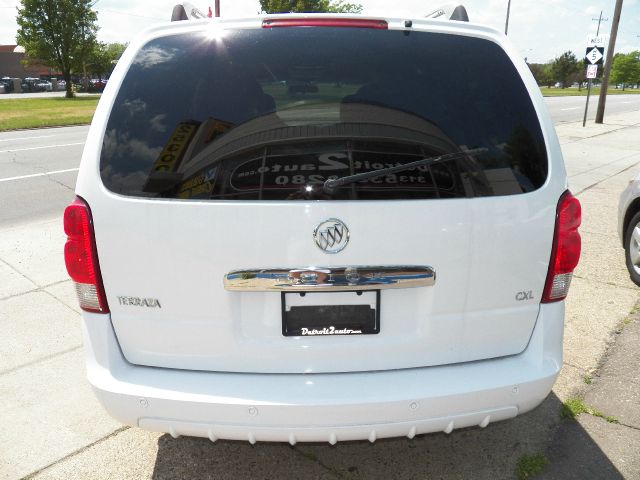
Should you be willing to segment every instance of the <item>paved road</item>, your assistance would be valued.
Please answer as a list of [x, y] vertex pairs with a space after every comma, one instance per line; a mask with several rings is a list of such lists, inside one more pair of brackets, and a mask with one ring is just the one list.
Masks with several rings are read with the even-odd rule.
[[[582, 121], [584, 114], [584, 110], [586, 101], [586, 97], [572, 96], [566, 97], [544, 97], [555, 124], [570, 122]], [[640, 94], [631, 94], [629, 95], [610, 95], [607, 99], [605, 111], [605, 122], [608, 115], [620, 113], [640, 110]], [[598, 100], [597, 96], [592, 95], [590, 99], [588, 115], [588, 120], [594, 120], [596, 112]]]
[[63, 208], [73, 199], [73, 192], [82, 151], [88, 130], [88, 126], [28, 130], [0, 133], [0, 206], [0, 227], [28, 221], [36, 221], [41, 218], [54, 216], [58, 212], [62, 213]]

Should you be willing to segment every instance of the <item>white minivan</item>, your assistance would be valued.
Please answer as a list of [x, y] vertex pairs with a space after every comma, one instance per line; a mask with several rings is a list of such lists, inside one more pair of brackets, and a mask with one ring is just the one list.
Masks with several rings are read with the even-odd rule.
[[248, 19], [175, 22], [147, 30], [129, 45], [103, 93], [87, 138], [76, 187], [77, 200], [65, 210], [65, 259], [82, 307], [88, 378], [102, 404], [117, 420], [149, 430], [216, 439], [283, 442], [370, 440], [487, 425], [531, 410], [547, 397], [562, 365], [564, 301], [580, 252], [580, 204], [569, 192], [561, 150], [543, 98], [525, 62], [503, 34], [483, 26], [453, 21], [318, 14], [314, 15], [267, 15]]

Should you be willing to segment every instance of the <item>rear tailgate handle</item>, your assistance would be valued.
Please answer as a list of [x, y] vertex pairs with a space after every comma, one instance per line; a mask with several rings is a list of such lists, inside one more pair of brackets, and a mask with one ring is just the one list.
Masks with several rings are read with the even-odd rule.
[[403, 266], [362, 266], [318, 267], [314, 266], [290, 269], [285, 268], [263, 269], [248, 269], [231, 271], [224, 276], [224, 289], [232, 291], [350, 291], [413, 288], [434, 285], [436, 277], [434, 268], [427, 266]]

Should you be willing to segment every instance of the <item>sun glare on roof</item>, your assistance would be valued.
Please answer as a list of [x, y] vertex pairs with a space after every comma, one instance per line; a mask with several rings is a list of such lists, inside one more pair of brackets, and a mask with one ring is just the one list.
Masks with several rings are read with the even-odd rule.
[[206, 39], [211, 40], [219, 41], [223, 39], [227, 33], [225, 29], [219, 24], [211, 22], [204, 31], [204, 36], [205, 34]]

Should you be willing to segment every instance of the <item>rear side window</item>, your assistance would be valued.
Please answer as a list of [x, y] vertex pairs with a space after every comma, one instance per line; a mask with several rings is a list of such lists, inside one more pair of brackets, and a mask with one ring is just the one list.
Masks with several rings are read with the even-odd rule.
[[[222, 35], [196, 33], [165, 37], [148, 42], [137, 54], [119, 90], [105, 132], [100, 165], [102, 181], [112, 191], [123, 195], [186, 199], [239, 200], [362, 200], [451, 198], [518, 194], [540, 188], [547, 176], [546, 149], [537, 116], [521, 78], [504, 51], [490, 41], [447, 34], [344, 28], [291, 27], [285, 28], [222, 31]], [[325, 180], [403, 165], [421, 159], [480, 147], [480, 153], [462, 155], [431, 166], [423, 165], [350, 183], [330, 190], [322, 188]]]

